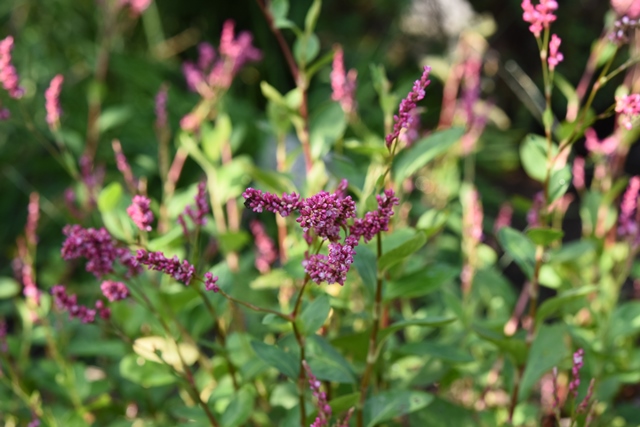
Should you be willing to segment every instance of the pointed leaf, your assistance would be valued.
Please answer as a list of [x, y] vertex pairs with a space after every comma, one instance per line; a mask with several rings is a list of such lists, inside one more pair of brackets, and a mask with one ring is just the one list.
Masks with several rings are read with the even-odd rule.
[[260, 359], [261, 359], [270, 366], [275, 367], [278, 371], [292, 379], [296, 379], [299, 374], [299, 364], [295, 357], [291, 353], [287, 353], [274, 345], [270, 345], [263, 342], [253, 340], [251, 343], [253, 349]]
[[301, 333], [306, 336], [315, 334], [318, 329], [323, 325], [327, 318], [331, 309], [328, 295], [324, 294], [312, 301], [303, 311], [300, 317], [299, 321], [301, 325]]
[[519, 402], [527, 399], [532, 389], [544, 374], [552, 370], [553, 367], [560, 365], [564, 358], [568, 356], [568, 351], [564, 344], [565, 326], [561, 324], [553, 325], [541, 325], [533, 342], [528, 356], [525, 370], [521, 381], [519, 395]]
[[380, 271], [384, 271], [407, 258], [422, 247], [426, 242], [426, 237], [423, 232], [418, 232], [414, 237], [397, 247], [382, 255], [379, 260], [378, 267]]
[[394, 391], [382, 392], [368, 399], [363, 410], [368, 418], [367, 427], [373, 427], [382, 422], [387, 421], [400, 416], [414, 412], [423, 408], [430, 404], [434, 398], [432, 394], [418, 391], [400, 391], [396, 390]]
[[220, 421], [221, 425], [227, 427], [237, 427], [245, 424], [251, 416], [254, 403], [254, 395], [253, 391], [249, 386], [245, 385], [238, 391], [233, 396], [230, 403], [225, 410]]
[[502, 247], [505, 251], [520, 267], [530, 280], [533, 276], [535, 261], [535, 254], [536, 248], [534, 244], [530, 239], [520, 232], [510, 227], [502, 227], [498, 233], [498, 238]]

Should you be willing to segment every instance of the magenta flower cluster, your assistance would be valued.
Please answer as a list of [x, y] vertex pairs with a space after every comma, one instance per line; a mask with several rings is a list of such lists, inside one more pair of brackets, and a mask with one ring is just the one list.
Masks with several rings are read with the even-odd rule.
[[616, 97], [616, 102], [615, 111], [621, 115], [623, 124], [626, 129], [630, 130], [633, 125], [632, 121], [640, 115], [640, 94], [632, 94], [628, 95]]
[[206, 192], [206, 181], [200, 181], [197, 188], [197, 193], [195, 197], [195, 207], [187, 206], [184, 211], [184, 215], [189, 216], [193, 222], [197, 225], [202, 226], [206, 225], [206, 219], [205, 215], [209, 212], [209, 205], [207, 201]]
[[86, 271], [93, 273], [98, 279], [114, 271], [113, 267], [116, 260], [117, 260], [128, 269], [127, 276], [133, 275], [138, 273], [139, 269], [135, 260], [128, 249], [116, 246], [115, 242], [111, 235], [103, 227], [97, 230], [92, 228], [85, 229], [78, 225], [68, 225], [63, 228], [63, 232], [67, 237], [62, 246], [61, 253], [63, 259], [68, 260], [82, 257], [87, 259], [86, 267]]
[[56, 130], [59, 126], [59, 120], [61, 113], [61, 109], [59, 99], [64, 78], [60, 73], [51, 80], [50, 85], [45, 92], [45, 108], [47, 113], [46, 120], [51, 130]]
[[[615, 21], [613, 31], [609, 34], [609, 39], [616, 44], [621, 45], [628, 43], [630, 39], [630, 35], [634, 33], [634, 30], [640, 27], [640, 20], [631, 18], [626, 15]], [[636, 2], [639, 6], [640, 3]]]
[[108, 280], [104, 280], [101, 285], [101, 290], [104, 296], [111, 302], [117, 301], [125, 299], [129, 296], [129, 291], [125, 284], [121, 282], [114, 281]]
[[130, 6], [129, 7], [133, 16], [136, 17], [142, 14], [151, 4], [152, 0], [120, 0], [120, 7]]
[[250, 187], [246, 189], [242, 196], [245, 198], [245, 207], [259, 213], [266, 211], [279, 214], [283, 217], [287, 217], [293, 212], [300, 209], [302, 206], [302, 201], [300, 196], [294, 192], [290, 194], [284, 193], [282, 198], [270, 193], [264, 193], [260, 190], [255, 189]]
[[143, 249], [139, 249], [136, 256], [136, 261], [143, 265], [145, 265], [151, 270], [159, 271], [171, 276], [176, 280], [188, 285], [189, 285], [195, 273], [195, 268], [186, 260], [181, 262], [176, 255], [171, 259], [166, 258], [162, 252], [149, 252]]
[[332, 92], [332, 100], [339, 102], [340, 106], [347, 115], [351, 114], [356, 108], [355, 94], [357, 74], [356, 69], [350, 69], [348, 73], [345, 72], [344, 61], [344, 55], [343, 50], [340, 46], [336, 46], [333, 61], [331, 75], [330, 73]]
[[104, 319], [108, 319], [110, 316], [110, 309], [104, 306], [103, 302], [99, 300], [97, 301], [94, 309], [89, 308], [86, 306], [78, 304], [76, 294], [71, 295], [67, 294], [66, 288], [62, 285], [56, 285], [51, 289], [51, 293], [58, 308], [69, 312], [69, 318], [79, 318], [82, 323], [93, 323], [97, 314]]
[[15, 68], [12, 63], [12, 59], [11, 52], [13, 48], [14, 40], [12, 36], [7, 36], [6, 38], [0, 41], [0, 81], [9, 94], [13, 98], [20, 98], [24, 93], [24, 89], [19, 86], [19, 79]]
[[558, 8], [558, 4], [556, 0], [541, 0], [539, 4], [533, 6], [530, 0], [523, 0], [521, 4], [523, 11], [523, 20], [531, 24], [529, 30], [537, 37], [539, 37], [543, 29], [548, 29], [551, 23], [557, 19], [554, 12]]
[[219, 291], [219, 287], [217, 283], [218, 279], [218, 276], [213, 276], [212, 272], [208, 272], [204, 274], [204, 278], [205, 288], [208, 291], [218, 292]]
[[154, 219], [153, 214], [150, 209], [150, 199], [143, 196], [137, 195], [132, 198], [132, 204], [127, 209], [127, 213], [139, 229], [145, 231], [151, 231], [152, 229], [151, 225]]
[[348, 219], [356, 217], [355, 203], [350, 196], [344, 197], [337, 193], [332, 194], [322, 190], [321, 192], [304, 200], [299, 209], [300, 216], [296, 220], [301, 226], [307, 237], [307, 242], [311, 243], [310, 231], [313, 231], [317, 236], [334, 242], [340, 239], [340, 230], [346, 228]]
[[399, 137], [401, 130], [410, 128], [414, 117], [413, 111], [416, 107], [417, 102], [423, 99], [425, 95], [425, 89], [430, 83], [429, 76], [431, 69], [431, 67], [426, 66], [420, 79], [415, 81], [412, 89], [405, 99], [402, 100], [399, 106], [398, 114], [394, 116], [394, 123], [392, 132], [386, 136], [386, 144], [389, 149], [395, 140]]
[[[328, 255], [320, 254], [308, 254], [303, 262], [305, 271], [315, 283], [323, 282], [344, 284], [349, 269], [354, 260], [355, 249], [362, 237], [367, 243], [379, 232], [388, 230], [389, 221], [393, 213], [393, 206], [399, 203], [392, 189], [385, 190], [384, 194], [377, 196], [378, 206], [377, 211], [367, 212], [363, 218], [356, 218], [355, 204], [350, 196], [345, 196], [347, 184], [344, 179], [335, 193], [322, 192], [303, 200], [295, 193], [289, 195], [285, 193], [282, 198], [270, 193], [264, 193], [249, 187], [243, 194], [246, 206], [256, 212], [268, 211], [279, 214], [284, 217], [297, 210], [300, 215], [297, 221], [304, 231], [305, 239], [310, 245], [315, 236], [330, 242]], [[341, 242], [341, 231], [345, 232], [345, 239]]]
[[310, 427], [327, 427], [332, 414], [332, 408], [329, 406], [326, 393], [320, 390], [321, 383], [313, 373], [310, 368], [307, 362], [303, 361], [302, 363], [306, 372], [310, 388], [315, 399], [318, 410], [318, 415]]

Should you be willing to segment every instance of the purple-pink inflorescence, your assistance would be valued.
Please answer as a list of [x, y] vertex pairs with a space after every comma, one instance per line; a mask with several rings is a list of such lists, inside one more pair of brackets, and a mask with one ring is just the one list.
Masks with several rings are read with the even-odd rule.
[[628, 95], [616, 97], [616, 104], [615, 111], [621, 115], [623, 124], [626, 129], [630, 130], [633, 125], [632, 121], [640, 115], [640, 94], [632, 94]]
[[[393, 190], [389, 189], [377, 196], [378, 210], [371, 212], [367, 212], [363, 218], [356, 218], [355, 203], [346, 193], [348, 182], [344, 179], [333, 194], [324, 191], [303, 200], [295, 193], [290, 195], [284, 194], [282, 198], [272, 194], [249, 188], [243, 194], [246, 200], [244, 205], [256, 212], [270, 211], [286, 217], [298, 209], [300, 216], [296, 220], [304, 231], [305, 240], [311, 245], [315, 236], [330, 242], [328, 255], [320, 254], [307, 254], [303, 263], [305, 271], [313, 281], [319, 284], [323, 282], [344, 284], [349, 269], [354, 260], [355, 250], [361, 238], [368, 242], [379, 232], [388, 230], [390, 218], [393, 214], [393, 206], [399, 203]], [[344, 231], [345, 237], [341, 238], [341, 231]], [[351, 226], [348, 222], [353, 219]]]
[[390, 149], [394, 141], [399, 137], [401, 130], [410, 128], [413, 118], [412, 112], [416, 107], [417, 102], [423, 99], [425, 95], [425, 88], [430, 84], [429, 76], [431, 69], [431, 67], [426, 66], [420, 79], [415, 81], [412, 89], [405, 99], [402, 100], [399, 106], [398, 114], [394, 116], [394, 123], [392, 132], [385, 137], [387, 148]]
[[90, 323], [94, 322], [96, 314], [96, 309], [91, 309], [83, 305], [78, 304], [76, 295], [67, 295], [66, 288], [62, 285], [56, 285], [51, 289], [51, 293], [54, 299], [55, 304], [59, 309], [69, 311], [69, 318], [79, 318], [82, 323]]
[[322, 191], [321, 192], [303, 200], [299, 209], [300, 217], [296, 220], [307, 234], [312, 229], [318, 237], [334, 242], [340, 239], [340, 233], [341, 229], [346, 229], [348, 219], [355, 217], [355, 204], [350, 196], [342, 197], [339, 194]]
[[51, 80], [50, 85], [45, 92], [45, 106], [47, 114], [46, 120], [51, 130], [56, 130], [59, 126], [59, 120], [61, 113], [61, 109], [59, 99], [64, 78], [60, 73]]
[[203, 226], [206, 224], [206, 219], [205, 215], [209, 212], [209, 205], [207, 201], [206, 194], [206, 181], [200, 181], [197, 188], [197, 193], [195, 197], [195, 207], [189, 206], [186, 207], [183, 214], [189, 216], [196, 225]]
[[290, 215], [293, 211], [299, 210], [302, 205], [301, 197], [297, 194], [295, 192], [290, 194], [284, 193], [282, 197], [269, 193], [264, 193], [260, 190], [252, 188], [247, 188], [242, 196], [245, 198], [245, 207], [259, 213], [266, 211], [279, 214], [283, 217]]
[[572, 166], [573, 184], [576, 189], [580, 191], [585, 189], [586, 182], [585, 181], [585, 159], [582, 157], [575, 157]]
[[321, 383], [313, 373], [310, 368], [307, 362], [303, 360], [302, 363], [306, 372], [310, 388], [315, 399], [318, 410], [318, 415], [310, 427], [323, 427], [328, 426], [332, 413], [332, 410], [328, 403], [326, 393], [320, 390]]
[[580, 378], [579, 374], [584, 362], [583, 363], [584, 349], [578, 349], [573, 355], [572, 375], [572, 379], [569, 385], [569, 393], [573, 393], [575, 399], [578, 395], [578, 388], [580, 384]]
[[[0, 318], [0, 353], [6, 353], [8, 349], [7, 342], [6, 343], [7, 330], [7, 326], [6, 322], [4, 318]], [[0, 373], [2, 372], [0, 369]]]
[[130, 7], [131, 13], [134, 17], [141, 15], [151, 4], [152, 0], [120, 0], [121, 7], [128, 6]]
[[24, 93], [24, 89], [19, 86], [19, 79], [15, 68], [12, 63], [12, 59], [11, 52], [13, 48], [14, 40], [12, 36], [7, 36], [6, 38], [0, 41], [0, 82], [12, 98], [21, 98]]
[[78, 225], [68, 225], [63, 228], [63, 232], [67, 237], [63, 244], [61, 251], [63, 259], [68, 260], [83, 257], [87, 259], [86, 270], [92, 273], [99, 278], [105, 275], [113, 272], [113, 265], [116, 260], [120, 260], [122, 264], [128, 267], [131, 274], [136, 273], [136, 266], [130, 262], [131, 256], [128, 249], [117, 247], [111, 235], [103, 227], [97, 230], [92, 228], [85, 229]]
[[564, 57], [562, 53], [558, 51], [561, 43], [561, 39], [555, 34], [553, 34], [549, 43], [549, 51], [548, 62], [549, 70], [553, 71], [558, 64], [563, 61]]
[[386, 189], [383, 195], [376, 196], [378, 203], [378, 209], [375, 211], [367, 212], [363, 219], [357, 218], [350, 228], [351, 235], [364, 238], [365, 242], [372, 240], [380, 231], [388, 231], [388, 226], [390, 218], [393, 214], [393, 206], [399, 204], [399, 200], [392, 189]]
[[212, 272], [208, 272], [204, 274], [205, 282], [204, 280], [205, 285], [205, 289], [208, 291], [218, 292], [219, 290], [219, 286], [217, 285], [218, 277], [219, 276], [213, 276]]
[[151, 225], [154, 219], [153, 214], [150, 209], [150, 199], [143, 196], [137, 195], [132, 198], [132, 203], [126, 210], [129, 216], [140, 230], [147, 231], [151, 231], [152, 227]]
[[139, 249], [136, 256], [136, 260], [142, 265], [146, 265], [149, 269], [162, 272], [173, 277], [174, 279], [183, 283], [189, 285], [195, 273], [195, 268], [186, 260], [181, 262], [176, 255], [171, 259], [166, 258], [162, 252], [148, 252], [143, 249]]
[[558, 4], [556, 0], [541, 0], [540, 3], [535, 6], [532, 5], [531, 0], [523, 0], [521, 4], [523, 11], [523, 20], [530, 24], [529, 30], [537, 37], [539, 37], [543, 29], [548, 29], [551, 23], [557, 19], [553, 12], [558, 9]]
[[125, 299], [129, 296], [129, 291], [125, 284], [121, 282], [114, 281], [108, 280], [104, 280], [101, 285], [101, 290], [104, 296], [111, 302], [117, 301]]

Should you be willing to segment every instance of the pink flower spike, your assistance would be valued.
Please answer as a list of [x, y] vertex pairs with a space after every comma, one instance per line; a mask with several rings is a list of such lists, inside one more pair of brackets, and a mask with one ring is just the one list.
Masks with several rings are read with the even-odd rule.
[[583, 358], [584, 354], [584, 349], [578, 349], [573, 356], [572, 379], [569, 385], [569, 393], [573, 393], [575, 399], [578, 395], [578, 388], [580, 384], [580, 378], [579, 373], [584, 364]]
[[124, 153], [122, 147], [120, 143], [116, 138], [112, 142], [112, 146], [114, 153], [118, 170], [122, 173], [123, 177], [128, 188], [130, 192], [135, 193], [137, 186], [132, 170]]
[[6, 38], [0, 41], [0, 81], [9, 94], [13, 98], [21, 98], [24, 93], [24, 89], [19, 86], [19, 78], [15, 68], [12, 64], [11, 52], [13, 48], [14, 40], [12, 36], [7, 36]]
[[127, 209], [127, 213], [139, 229], [147, 232], [153, 230], [151, 225], [154, 219], [153, 214], [150, 209], [150, 199], [143, 196], [137, 195], [132, 198], [132, 204]]
[[426, 66], [420, 79], [415, 81], [412, 89], [409, 93], [406, 98], [400, 102], [398, 114], [394, 116], [394, 124], [392, 132], [385, 137], [387, 149], [391, 149], [393, 143], [399, 136], [402, 129], [410, 128], [413, 118], [411, 111], [416, 108], [417, 102], [423, 99], [425, 95], [425, 89], [430, 84], [429, 75], [432, 67]]
[[56, 131], [59, 127], [59, 120], [61, 113], [59, 98], [64, 77], [60, 74], [58, 74], [51, 80], [50, 85], [45, 92], [45, 97], [46, 103], [45, 105], [47, 113], [46, 120], [51, 130]]
[[540, 35], [543, 29], [548, 29], [551, 23], [556, 20], [556, 16], [552, 13], [558, 8], [558, 4], [556, 0], [541, 0], [539, 4], [534, 7], [531, 2], [531, 0], [523, 0], [521, 4], [523, 11], [523, 20], [531, 24], [529, 30], [534, 34], [537, 39]]
[[217, 286], [218, 276], [213, 276], [211, 272], [208, 272], [204, 274], [205, 280], [205, 289], [208, 291], [212, 291], [217, 293], [220, 290], [218, 284]]
[[564, 57], [562, 53], [558, 51], [561, 43], [561, 39], [555, 34], [553, 34], [549, 43], [549, 51], [550, 53], [548, 59], [549, 70], [553, 71], [558, 64], [563, 61]]
[[351, 69], [348, 73], [345, 73], [344, 62], [344, 55], [342, 49], [338, 44], [335, 49], [331, 74], [332, 100], [339, 102], [345, 114], [349, 115], [354, 111], [356, 106], [355, 97], [355, 90], [356, 86], [357, 72], [355, 69]]
[[618, 234], [621, 236], [637, 236], [638, 232], [638, 225], [635, 219], [635, 214], [638, 204], [638, 199], [640, 191], [640, 176], [635, 176], [630, 179], [627, 189], [624, 194], [621, 202], [618, 226]]
[[585, 165], [585, 161], [583, 157], [576, 157], [574, 160], [572, 170], [573, 179], [573, 183], [574, 187], [578, 190], [584, 190], [585, 186], [585, 171], [584, 169]]
[[621, 115], [623, 124], [626, 129], [629, 130], [633, 127], [632, 121], [640, 115], [640, 94], [632, 94], [623, 96], [616, 97], [616, 104], [615, 111]]
[[168, 88], [166, 84], [163, 84], [160, 88], [155, 98], [156, 128], [161, 129], [167, 127], [167, 108], [168, 92]]

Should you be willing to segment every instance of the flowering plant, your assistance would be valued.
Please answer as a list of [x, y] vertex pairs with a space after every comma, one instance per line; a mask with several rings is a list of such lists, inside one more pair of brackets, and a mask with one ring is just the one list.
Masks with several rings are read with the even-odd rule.
[[[633, 78], [639, 60], [634, 43], [640, 15], [636, 2], [614, 2], [576, 87], [565, 75], [567, 63], [577, 64], [558, 1], [521, 1], [521, 34], [528, 34], [527, 49], [539, 51], [541, 90], [512, 61], [500, 66], [490, 50], [485, 26], [474, 27], [451, 38], [453, 50], [443, 57], [427, 56], [423, 68], [411, 67], [411, 84], [393, 87], [382, 65], [347, 69], [356, 51], [327, 41], [321, 26], [330, 3], [312, 0], [302, 15], [286, 0], [255, 0], [255, 36], [234, 20], [221, 21], [219, 43], [197, 42], [191, 32], [165, 39], [159, 18], [162, 5], [151, 1], [91, 1], [97, 24], [97, 51], [89, 73], [84, 65], [55, 73], [28, 66], [29, 32], [18, 29], [0, 37], [0, 124], [13, 139], [22, 134], [41, 142], [57, 179], [30, 182], [8, 163], [3, 171], [18, 187], [31, 189], [25, 208], [11, 210], [26, 225], [10, 229], [12, 264], [0, 277], [0, 420], [7, 425], [81, 426], [88, 425], [334, 426], [545, 425], [632, 425], [640, 421], [634, 408], [639, 378], [637, 257], [640, 246], [640, 176], [628, 168], [640, 113], [640, 90]], [[539, 122], [529, 134], [493, 99], [498, 67]], [[152, 59], [132, 59], [127, 53], [144, 28]], [[495, 177], [517, 177], [528, 184], [504, 198]], [[287, 78], [269, 72], [263, 61], [275, 61]], [[85, 94], [88, 112], [72, 101]], [[139, 98], [150, 112], [138, 112]]]

